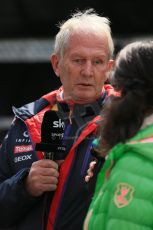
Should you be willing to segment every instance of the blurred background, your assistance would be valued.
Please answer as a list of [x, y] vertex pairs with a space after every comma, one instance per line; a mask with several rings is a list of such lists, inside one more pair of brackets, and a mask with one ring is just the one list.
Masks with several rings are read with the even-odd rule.
[[58, 31], [58, 22], [61, 22], [69, 18], [69, 15], [73, 13], [76, 9], [81, 10], [89, 8], [93, 8], [100, 14], [107, 17], [111, 20], [111, 26], [115, 44], [115, 53], [117, 53], [125, 44], [134, 40], [147, 39], [152, 39], [153, 35], [153, 24], [152, 1], [128, 0], [119, 0], [113, 1], [109, 0], [69, 0], [65, 1], [55, 0], [6, 0], [0, 2], [0, 78], [1, 82], [0, 93], [0, 143], [8, 129], [9, 126], [12, 119], [12, 106], [20, 107], [22, 105], [38, 98], [44, 94], [56, 88], [60, 85], [60, 81], [56, 78], [50, 64], [50, 55], [52, 52], [54, 41], [54, 37]]

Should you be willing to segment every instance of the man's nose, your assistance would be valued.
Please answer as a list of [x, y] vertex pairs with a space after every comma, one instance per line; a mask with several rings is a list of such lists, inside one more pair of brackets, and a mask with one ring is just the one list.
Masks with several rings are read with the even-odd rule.
[[93, 74], [93, 66], [91, 61], [86, 61], [82, 67], [81, 74], [82, 72], [82, 75], [88, 76], [92, 76]]

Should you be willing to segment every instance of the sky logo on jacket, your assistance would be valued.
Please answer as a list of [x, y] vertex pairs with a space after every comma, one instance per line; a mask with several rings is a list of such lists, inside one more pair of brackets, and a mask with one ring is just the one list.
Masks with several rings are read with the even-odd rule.
[[117, 186], [114, 197], [114, 201], [115, 205], [119, 208], [122, 208], [128, 205], [130, 205], [128, 204], [132, 201], [133, 197], [134, 190], [133, 186], [130, 185], [126, 183], [120, 183], [118, 184], [117, 185]]
[[64, 130], [64, 122], [60, 119], [57, 121], [53, 121], [53, 128], [63, 128]]

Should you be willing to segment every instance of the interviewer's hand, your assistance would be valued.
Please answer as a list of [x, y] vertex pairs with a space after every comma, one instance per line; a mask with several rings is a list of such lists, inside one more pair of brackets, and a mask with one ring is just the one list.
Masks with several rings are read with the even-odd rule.
[[89, 182], [90, 178], [92, 178], [94, 174], [93, 172], [96, 164], [97, 162], [96, 161], [92, 161], [91, 163], [90, 161], [89, 167], [87, 171], [87, 175], [85, 177], [85, 181], [88, 182]]
[[29, 194], [33, 196], [37, 197], [41, 195], [45, 192], [52, 191], [56, 190], [57, 186], [59, 173], [58, 170], [58, 164], [54, 161], [46, 159], [42, 159], [33, 163], [30, 170], [25, 182], [26, 189]]

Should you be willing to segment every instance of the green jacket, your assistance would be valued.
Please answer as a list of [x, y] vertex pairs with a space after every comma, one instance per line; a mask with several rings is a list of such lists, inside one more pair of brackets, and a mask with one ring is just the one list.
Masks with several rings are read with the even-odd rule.
[[124, 144], [120, 143], [112, 149], [98, 177], [95, 193], [84, 224], [84, 229], [93, 230], [149, 230], [153, 229], [153, 124], [142, 129], [132, 138]]

